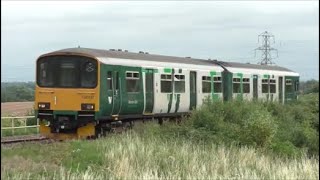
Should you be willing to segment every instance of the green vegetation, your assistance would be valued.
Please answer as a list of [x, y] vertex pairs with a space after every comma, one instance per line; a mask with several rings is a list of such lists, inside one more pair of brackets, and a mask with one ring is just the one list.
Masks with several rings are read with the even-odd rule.
[[152, 134], [158, 134], [161, 138], [172, 139], [178, 138], [201, 143], [208, 144], [213, 143], [227, 145], [234, 145], [240, 147], [246, 146], [255, 148], [265, 152], [274, 154], [285, 157], [299, 157], [306, 153], [310, 156], [314, 156], [319, 154], [319, 94], [309, 94], [301, 97], [299, 101], [290, 103], [283, 105], [278, 103], [262, 102], [244, 102], [240, 101], [226, 102], [218, 102], [206, 101], [201, 109], [193, 112], [190, 118], [180, 125], [165, 124], [164, 127], [154, 128]]
[[34, 95], [35, 83], [33, 82], [1, 82], [1, 102], [17, 102], [30, 101], [34, 101]]
[[[196, 143], [180, 139], [164, 139], [154, 135], [148, 137], [132, 132], [128, 132], [127, 134], [115, 135], [93, 141], [71, 141], [62, 143], [48, 144], [28, 144], [12, 147], [2, 147], [1, 152], [1, 179], [78, 179], [170, 179], [319, 179], [319, 171], [318, 160], [304, 156], [296, 159], [287, 159], [271, 156], [258, 151], [253, 148]], [[152, 124], [148, 124], [143, 127], [153, 127], [158, 125]]]
[[317, 80], [307, 80], [309, 81], [301, 82], [300, 81], [300, 86], [299, 88], [301, 93], [305, 94], [312, 93], [319, 93], [319, 81]]
[[[36, 118], [18, 119], [13, 119], [9, 118], [11, 119], [1, 119], [1, 128], [10, 127], [12, 127], [14, 124], [14, 127], [29, 126], [33, 126], [37, 125], [37, 120]], [[15, 130], [10, 129], [2, 130], [1, 133], [1, 137], [12, 136], [18, 135], [22, 135], [37, 134], [38, 132], [38, 128], [21, 128], [19, 129], [13, 129]], [[26, 116], [32, 116], [34, 115], [34, 111], [32, 110], [27, 113]], [[7, 117], [6, 114], [5, 116]]]

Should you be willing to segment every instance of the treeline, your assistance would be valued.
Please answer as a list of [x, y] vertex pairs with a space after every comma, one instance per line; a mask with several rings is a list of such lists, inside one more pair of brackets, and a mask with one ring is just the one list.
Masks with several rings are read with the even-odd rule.
[[[34, 94], [35, 82], [1, 82], [1, 102], [15, 102], [30, 101], [34, 101]], [[303, 94], [315, 93], [319, 92], [319, 81], [317, 80], [310, 80], [308, 81], [304, 81], [300, 82], [300, 93]]]
[[313, 80], [315, 79], [311, 80], [305, 81], [300, 82], [300, 86], [299, 88], [301, 93], [304, 94], [315, 93], [319, 92], [319, 81], [317, 80]]
[[17, 102], [30, 101], [34, 101], [34, 94], [35, 86], [35, 82], [1, 82], [1, 102]]

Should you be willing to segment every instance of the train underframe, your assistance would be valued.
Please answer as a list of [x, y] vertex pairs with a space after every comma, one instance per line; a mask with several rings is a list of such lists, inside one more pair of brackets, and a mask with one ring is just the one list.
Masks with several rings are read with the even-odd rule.
[[95, 138], [109, 134], [107, 133], [119, 132], [125, 129], [132, 128], [135, 122], [139, 121], [143, 122], [151, 120], [155, 120], [160, 124], [162, 124], [164, 120], [172, 120], [180, 123], [182, 115], [189, 115], [185, 113], [177, 113], [175, 114], [146, 115], [125, 115], [119, 116], [103, 117], [97, 120], [94, 119], [94, 117], [87, 116], [86, 118], [81, 118], [70, 115], [57, 115], [55, 118], [51, 117], [38, 116], [40, 124], [39, 130], [41, 135], [51, 139], [59, 140], [74, 139], [82, 139]]

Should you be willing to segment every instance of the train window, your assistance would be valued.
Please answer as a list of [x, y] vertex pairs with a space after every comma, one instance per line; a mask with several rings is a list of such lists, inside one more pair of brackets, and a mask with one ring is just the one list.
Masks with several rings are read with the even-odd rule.
[[211, 77], [209, 76], [203, 76], [202, 79], [202, 92], [205, 93], [211, 93]]
[[243, 78], [243, 93], [250, 93], [250, 79], [248, 78]]
[[276, 80], [275, 79], [271, 79], [269, 80], [270, 84], [269, 83], [270, 86], [270, 93], [276, 93]]
[[127, 92], [139, 92], [139, 79], [127, 79], [126, 82], [127, 88]]
[[262, 93], [268, 93], [269, 91], [269, 84], [268, 79], [262, 79]]
[[250, 79], [248, 78], [243, 78], [243, 83], [250, 83]]
[[185, 91], [185, 76], [183, 75], [175, 75], [176, 78], [175, 83], [175, 92], [178, 93], [184, 93]]
[[39, 85], [42, 86], [49, 86], [47, 87], [53, 86], [54, 83], [53, 78], [53, 73], [52, 68], [50, 72], [50, 64], [47, 62], [43, 62], [40, 64], [39, 81]]
[[107, 76], [107, 89], [108, 87], [111, 91], [113, 89], [112, 80], [112, 72], [110, 71], [108, 71]]
[[233, 78], [233, 93], [240, 93], [241, 91], [240, 82], [240, 78]]
[[161, 80], [170, 80], [171, 82], [172, 78], [171, 80], [171, 75], [163, 74], [161, 76]]
[[127, 92], [139, 92], [139, 84], [140, 80], [139, 76], [139, 72], [126, 72], [126, 80]]
[[133, 73], [133, 77], [135, 78], [139, 78], [139, 73]]
[[74, 88], [94, 88], [97, 84], [97, 61], [91, 58], [81, 56], [71, 55], [51, 55], [53, 56], [48, 56], [40, 58], [37, 62], [37, 84], [41, 87]]
[[114, 72], [116, 73], [115, 76], [115, 89], [118, 90], [119, 90], [119, 72]]
[[139, 79], [139, 72], [126, 72], [126, 78], [129, 79]]
[[286, 81], [286, 85], [292, 85], [292, 80], [291, 79], [287, 79]]
[[292, 84], [292, 80], [290, 79], [286, 79], [286, 85], [285, 83], [286, 87], [285, 85], [285, 91], [288, 92], [292, 92], [293, 89]]
[[60, 84], [63, 87], [76, 87], [77, 81], [76, 76], [77, 78], [76, 71], [75, 63], [71, 62], [62, 62], [60, 65]]
[[167, 74], [161, 74], [161, 92], [164, 93], [171, 93], [172, 91], [172, 76]]
[[82, 67], [81, 68], [81, 87], [94, 87], [96, 83], [96, 67], [93, 63], [89, 61], [90, 62], [83, 63]]
[[221, 77], [219, 76], [217, 76], [213, 78], [214, 88], [214, 92], [217, 93], [221, 93], [222, 91], [222, 84]]
[[295, 81], [295, 91], [299, 91], [299, 82], [297, 81]]

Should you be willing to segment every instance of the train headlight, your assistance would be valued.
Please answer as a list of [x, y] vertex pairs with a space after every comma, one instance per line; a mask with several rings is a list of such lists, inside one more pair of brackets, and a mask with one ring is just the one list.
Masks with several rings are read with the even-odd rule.
[[38, 109], [50, 109], [50, 103], [44, 102], [39, 102], [38, 105]]
[[94, 110], [95, 108], [94, 104], [81, 104], [81, 110]]

